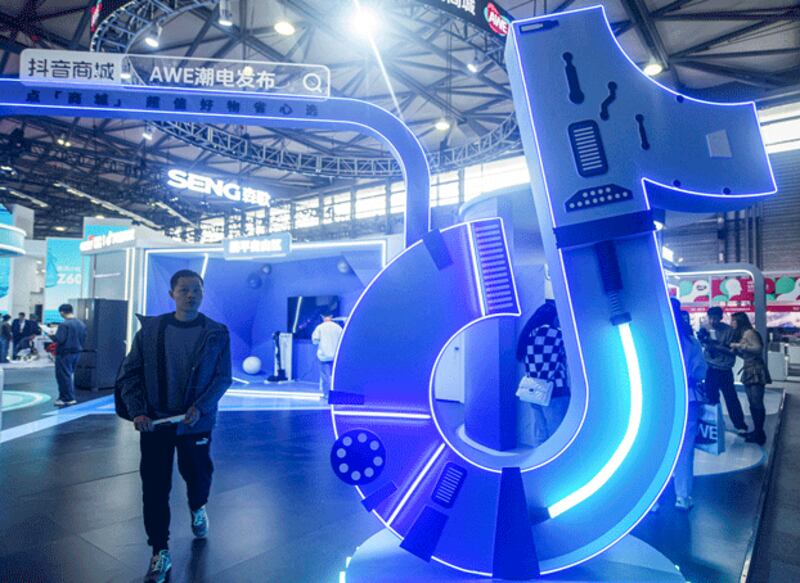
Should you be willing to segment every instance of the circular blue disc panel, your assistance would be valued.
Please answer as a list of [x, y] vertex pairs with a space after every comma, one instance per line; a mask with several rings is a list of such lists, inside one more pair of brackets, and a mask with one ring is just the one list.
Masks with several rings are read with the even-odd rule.
[[377, 435], [365, 429], [358, 429], [349, 431], [338, 438], [332, 447], [330, 459], [333, 470], [340, 479], [351, 485], [366, 485], [376, 480], [382, 474], [386, 459], [386, 450]]

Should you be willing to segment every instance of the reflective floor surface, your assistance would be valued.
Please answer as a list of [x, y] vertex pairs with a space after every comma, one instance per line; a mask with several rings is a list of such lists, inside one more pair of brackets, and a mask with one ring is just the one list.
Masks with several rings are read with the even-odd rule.
[[[192, 541], [184, 487], [176, 471], [172, 497], [173, 517], [171, 545], [174, 565], [173, 582], [339, 583], [346, 559], [379, 529], [379, 523], [362, 509], [354, 491], [335, 477], [327, 460], [333, 439], [328, 411], [320, 400], [264, 398], [237, 391], [224, 399], [212, 449], [216, 467], [209, 509], [211, 533], [206, 542]], [[130, 425], [114, 416], [109, 393], [80, 393], [81, 405], [56, 412], [51, 402], [5, 413], [0, 454], [0, 583], [116, 582], [140, 581], [149, 557], [141, 518], [138, 437]], [[660, 512], [648, 516], [633, 533], [679, 566], [688, 581], [727, 582], [737, 580], [752, 533], [752, 523], [764, 472], [763, 451], [731, 435], [730, 454], [707, 462], [698, 457], [698, 471], [716, 463], [715, 474], [697, 477], [695, 497], [698, 505], [688, 514], [674, 509], [672, 488], [665, 491]], [[55, 383], [44, 375], [6, 388], [55, 395]], [[770, 433], [777, 419], [774, 414], [768, 418]]]

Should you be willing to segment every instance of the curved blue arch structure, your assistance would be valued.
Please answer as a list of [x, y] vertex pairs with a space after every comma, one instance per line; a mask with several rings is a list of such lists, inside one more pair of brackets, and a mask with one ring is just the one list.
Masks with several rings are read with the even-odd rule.
[[14, 79], [0, 79], [0, 116], [21, 115], [68, 116], [150, 120], [175, 120], [231, 123], [268, 127], [350, 130], [368, 135], [386, 144], [401, 166], [407, 184], [406, 245], [418, 240], [429, 230], [429, 205], [430, 173], [424, 150], [418, 139], [403, 122], [381, 107], [363, 101], [345, 98], [314, 99], [271, 96], [267, 94], [239, 93], [172, 88], [149, 88], [138, 86], [96, 85], [59, 85], [52, 82], [24, 82]]
[[379, 437], [387, 452], [377, 476], [356, 484], [365, 507], [402, 539], [401, 546], [422, 558], [480, 575], [520, 579], [565, 569], [599, 554], [624, 536], [644, 517], [669, 480], [682, 442], [687, 408], [686, 380], [654, 231], [651, 205], [698, 212], [742, 208], [776, 192], [753, 104], [721, 105], [697, 101], [673, 92], [645, 77], [616, 43], [601, 6], [513, 23], [506, 51], [516, 110], [532, 177], [532, 189], [567, 346], [572, 388], [570, 411], [586, 411], [582, 424], [565, 450], [538, 467], [486, 468], [450, 445], [433, 412], [430, 381], [438, 354], [454, 334], [484, 319], [519, 315], [519, 307], [501, 220], [480, 220], [429, 233], [399, 256], [365, 290], [346, 327], [334, 369], [332, 419], [337, 436], [362, 428]]

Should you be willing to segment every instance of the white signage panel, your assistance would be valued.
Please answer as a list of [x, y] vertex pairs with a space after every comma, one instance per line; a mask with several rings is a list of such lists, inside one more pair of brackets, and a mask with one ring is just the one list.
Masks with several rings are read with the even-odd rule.
[[120, 231], [113, 231], [102, 235], [90, 236], [87, 240], [80, 242], [80, 249], [81, 253], [89, 253], [104, 250], [110, 248], [119, 248], [132, 246], [136, 239], [136, 233], [135, 229], [128, 229]]
[[105, 84], [153, 88], [164, 87], [194, 90], [230, 92], [247, 92], [283, 96], [326, 98], [330, 96], [330, 70], [323, 65], [176, 57], [172, 56], [140, 55], [35, 49], [24, 49], [20, 58], [20, 79], [29, 82], [56, 82], [64, 84]]
[[262, 258], [285, 256], [291, 252], [291, 235], [288, 233], [279, 233], [268, 237], [237, 239], [229, 239], [224, 242], [224, 255], [226, 259], [239, 259]]
[[270, 204], [271, 196], [268, 192], [247, 186], [243, 186], [236, 182], [222, 179], [218, 179], [174, 168], [168, 171], [168, 178], [167, 185], [173, 188], [181, 190], [187, 190], [201, 194], [212, 195], [235, 202], [266, 207]]

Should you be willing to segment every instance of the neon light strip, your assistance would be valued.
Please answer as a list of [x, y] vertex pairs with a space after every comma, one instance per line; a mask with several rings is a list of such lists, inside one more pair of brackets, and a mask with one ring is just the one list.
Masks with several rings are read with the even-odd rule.
[[260, 398], [282, 398], [302, 400], [319, 400], [323, 397], [321, 393], [294, 392], [286, 391], [264, 391], [253, 389], [230, 389], [224, 394], [234, 396]]
[[193, 247], [191, 248], [171, 248], [149, 249], [148, 248], [147, 253], [152, 254], [162, 254], [169, 253], [167, 254], [180, 253], [203, 253], [224, 252], [224, 247]]
[[402, 510], [421, 482], [428, 473], [433, 465], [439, 457], [444, 449], [446, 444], [442, 442], [428, 461], [407, 491], [389, 518], [386, 524], [391, 525], [398, 515]]
[[203, 257], [203, 263], [201, 269], [201, 273], [200, 271], [201, 278], [205, 279], [207, 269], [209, 260], [209, 255], [208, 253], [204, 253]]
[[339, 416], [364, 417], [400, 419], [430, 420], [432, 415], [426, 414], [405, 413], [378, 411], [334, 411], [334, 415]]
[[135, 275], [136, 253], [135, 248], [128, 248], [126, 251], [126, 270], [125, 277], [126, 287], [125, 298], [128, 304], [126, 334], [126, 349], [132, 346], [134, 331], [134, 294], [135, 284], [134, 279]]
[[301, 295], [298, 299], [297, 303], [295, 316], [293, 322], [291, 333], [296, 333], [296, 332], [298, 326], [299, 318], [301, 311], [301, 307], [303, 298]]
[[627, 456], [636, 440], [641, 422], [643, 395], [641, 374], [638, 357], [629, 324], [625, 323], [618, 326], [620, 336], [626, 360], [630, 385], [630, 398], [631, 402], [627, 429], [621, 442], [612, 456], [599, 472], [587, 483], [571, 494], [547, 508], [550, 515], [553, 519], [586, 500], [599, 490], [613, 476]]

